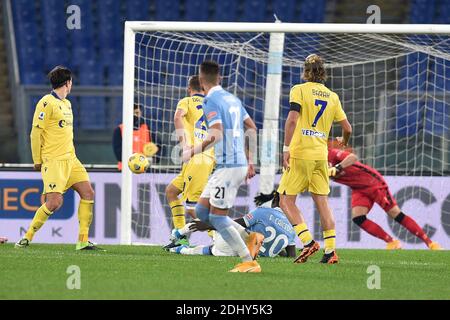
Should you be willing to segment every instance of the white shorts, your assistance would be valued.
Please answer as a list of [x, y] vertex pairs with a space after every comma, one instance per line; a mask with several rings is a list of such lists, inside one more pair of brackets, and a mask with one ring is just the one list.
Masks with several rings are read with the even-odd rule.
[[238, 256], [238, 254], [234, 252], [234, 251], [226, 242], [220, 234], [216, 231], [214, 232], [213, 241], [213, 245], [211, 249], [211, 253], [215, 256]]
[[235, 167], [231, 168], [222, 168], [218, 169], [210, 176], [207, 184], [200, 198], [208, 198], [211, 205], [220, 209], [228, 209], [233, 207], [237, 192], [240, 186], [245, 180], [248, 171], [248, 167]]

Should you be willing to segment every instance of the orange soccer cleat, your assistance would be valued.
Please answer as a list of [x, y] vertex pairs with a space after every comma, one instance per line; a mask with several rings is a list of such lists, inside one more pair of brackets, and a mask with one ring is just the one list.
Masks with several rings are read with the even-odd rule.
[[320, 248], [320, 247], [319, 243], [313, 240], [312, 243], [307, 246], [306, 247], [305, 245], [300, 254], [294, 261], [294, 263], [305, 263], [310, 256], [317, 252]]
[[386, 248], [386, 250], [395, 250], [402, 249], [402, 246], [400, 241], [398, 240], [394, 240], [392, 241], [387, 243]]
[[435, 250], [444, 250], [443, 247], [441, 247], [437, 242], [433, 242], [428, 246], [429, 248], [429, 249], [434, 251]]
[[257, 258], [260, 248], [263, 243], [265, 237], [261, 233], [255, 232], [251, 232], [248, 237], [246, 241], [246, 244], [251, 256], [254, 260]]
[[231, 270], [228, 272], [239, 273], [257, 273], [261, 272], [261, 268], [257, 261], [253, 260], [253, 261], [244, 262], [237, 265]]

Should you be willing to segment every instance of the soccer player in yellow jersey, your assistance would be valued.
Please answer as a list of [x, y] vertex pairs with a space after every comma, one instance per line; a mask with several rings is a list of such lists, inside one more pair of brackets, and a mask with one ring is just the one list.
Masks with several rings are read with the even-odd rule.
[[[183, 164], [182, 169], [178, 176], [172, 181], [166, 189], [166, 197], [171, 209], [173, 222], [175, 231], [184, 227], [186, 223], [184, 202], [188, 213], [192, 218], [196, 218], [195, 211], [195, 207], [214, 167], [214, 149], [212, 148], [195, 156], [187, 163]], [[200, 84], [198, 75], [194, 75], [189, 78], [187, 91], [188, 96], [179, 101], [174, 116], [174, 123], [178, 139], [183, 150], [203, 142], [207, 135], [207, 129], [202, 106], [204, 95]], [[179, 245], [188, 245], [187, 239], [176, 240], [174, 236], [170, 243], [164, 248], [167, 249]], [[178, 198], [181, 193], [181, 198]]]
[[319, 250], [320, 246], [313, 238], [308, 229], [301, 211], [297, 208], [295, 203], [298, 194], [306, 191], [310, 192], [319, 212], [324, 239], [325, 252], [321, 263], [338, 263], [338, 257], [335, 251], [335, 239], [336, 235], [334, 218], [328, 203], [329, 186], [328, 167], [327, 159], [328, 155], [327, 141], [333, 122], [338, 122], [342, 126], [343, 136], [338, 139], [343, 147], [347, 145], [352, 129], [342, 108], [338, 95], [327, 88], [324, 84], [326, 77], [326, 72], [323, 60], [318, 55], [312, 54], [305, 59], [303, 78], [306, 82], [292, 88], [290, 94], [290, 104], [291, 108], [285, 126], [285, 134], [283, 152], [283, 164], [284, 170], [278, 190], [280, 194], [280, 204], [304, 246], [303, 250], [295, 260], [296, 263], [304, 263], [313, 254]]
[[48, 76], [53, 89], [51, 93], [43, 97], [37, 104], [33, 119], [31, 134], [31, 147], [35, 171], [41, 171], [44, 189], [45, 202], [37, 211], [25, 236], [15, 244], [17, 248], [22, 248], [28, 247], [35, 234], [53, 213], [63, 205], [63, 194], [70, 188], [74, 189], [81, 198], [78, 210], [79, 234], [76, 250], [92, 250], [100, 249], [88, 241], [89, 228], [93, 217], [94, 191], [89, 181], [89, 177], [87, 172], [76, 156], [73, 141], [73, 117], [71, 104], [67, 97], [72, 87], [72, 75], [70, 70], [60, 65], [51, 71]]

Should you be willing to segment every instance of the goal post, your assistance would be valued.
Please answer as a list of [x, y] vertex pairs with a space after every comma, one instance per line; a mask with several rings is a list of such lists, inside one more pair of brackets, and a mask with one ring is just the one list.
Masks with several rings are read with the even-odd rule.
[[[173, 132], [173, 114], [178, 100], [184, 97], [188, 78], [198, 71], [198, 65], [205, 59], [215, 59], [221, 64], [223, 87], [239, 97], [260, 130], [257, 165], [259, 172], [256, 182], [248, 186], [243, 193], [246, 198], [236, 204], [241, 208], [249, 208], [252, 196], [257, 192], [269, 193], [278, 181], [284, 124], [289, 108], [289, 88], [300, 82], [304, 58], [310, 53], [317, 53], [325, 58], [329, 78], [327, 85], [339, 95], [350, 121], [354, 126], [353, 146], [362, 161], [391, 176], [446, 177], [450, 169], [448, 162], [450, 142], [448, 117], [450, 113], [447, 91], [450, 91], [450, 54], [450, 25], [336, 24], [176, 22], [127, 22], [125, 26], [123, 103], [123, 130], [122, 158], [124, 165], [132, 152], [133, 107], [136, 102], [143, 106], [142, 120], [149, 124], [152, 135], [160, 149], [152, 164], [151, 172], [143, 175], [133, 175], [125, 164], [122, 173], [120, 227], [120, 244], [129, 244], [138, 242], [160, 244], [161, 235], [167, 235], [170, 230], [170, 215], [165, 200], [164, 189], [180, 168], [177, 140]], [[360, 233], [348, 221], [348, 206], [341, 200], [348, 192], [344, 188], [339, 190], [339, 202], [334, 203], [335, 194], [330, 195], [331, 206], [339, 206], [341, 229], [345, 229], [346, 235], [341, 237], [351, 242], [361, 238]], [[314, 220], [314, 234], [320, 235], [314, 208], [308, 203], [306, 209]], [[442, 223], [445, 227], [438, 232], [450, 232], [450, 211]], [[435, 188], [445, 198], [439, 187], [429, 185], [428, 190]], [[442, 186], [447, 182], [436, 179], [434, 183]], [[425, 189], [426, 182], [413, 190]], [[333, 128], [332, 135], [337, 137], [340, 133]], [[406, 201], [409, 195], [401, 193]], [[392, 229], [397, 236], [401, 231]]]

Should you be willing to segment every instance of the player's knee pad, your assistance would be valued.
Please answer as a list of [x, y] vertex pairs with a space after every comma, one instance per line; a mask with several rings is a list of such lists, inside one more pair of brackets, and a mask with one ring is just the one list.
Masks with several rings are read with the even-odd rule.
[[204, 222], [208, 222], [209, 220], [209, 209], [206, 207], [198, 203], [197, 203], [195, 207], [195, 211], [197, 218]]
[[366, 219], [366, 215], [361, 215], [363, 216], [354, 217], [352, 220], [356, 225], [361, 226], [367, 218]]

